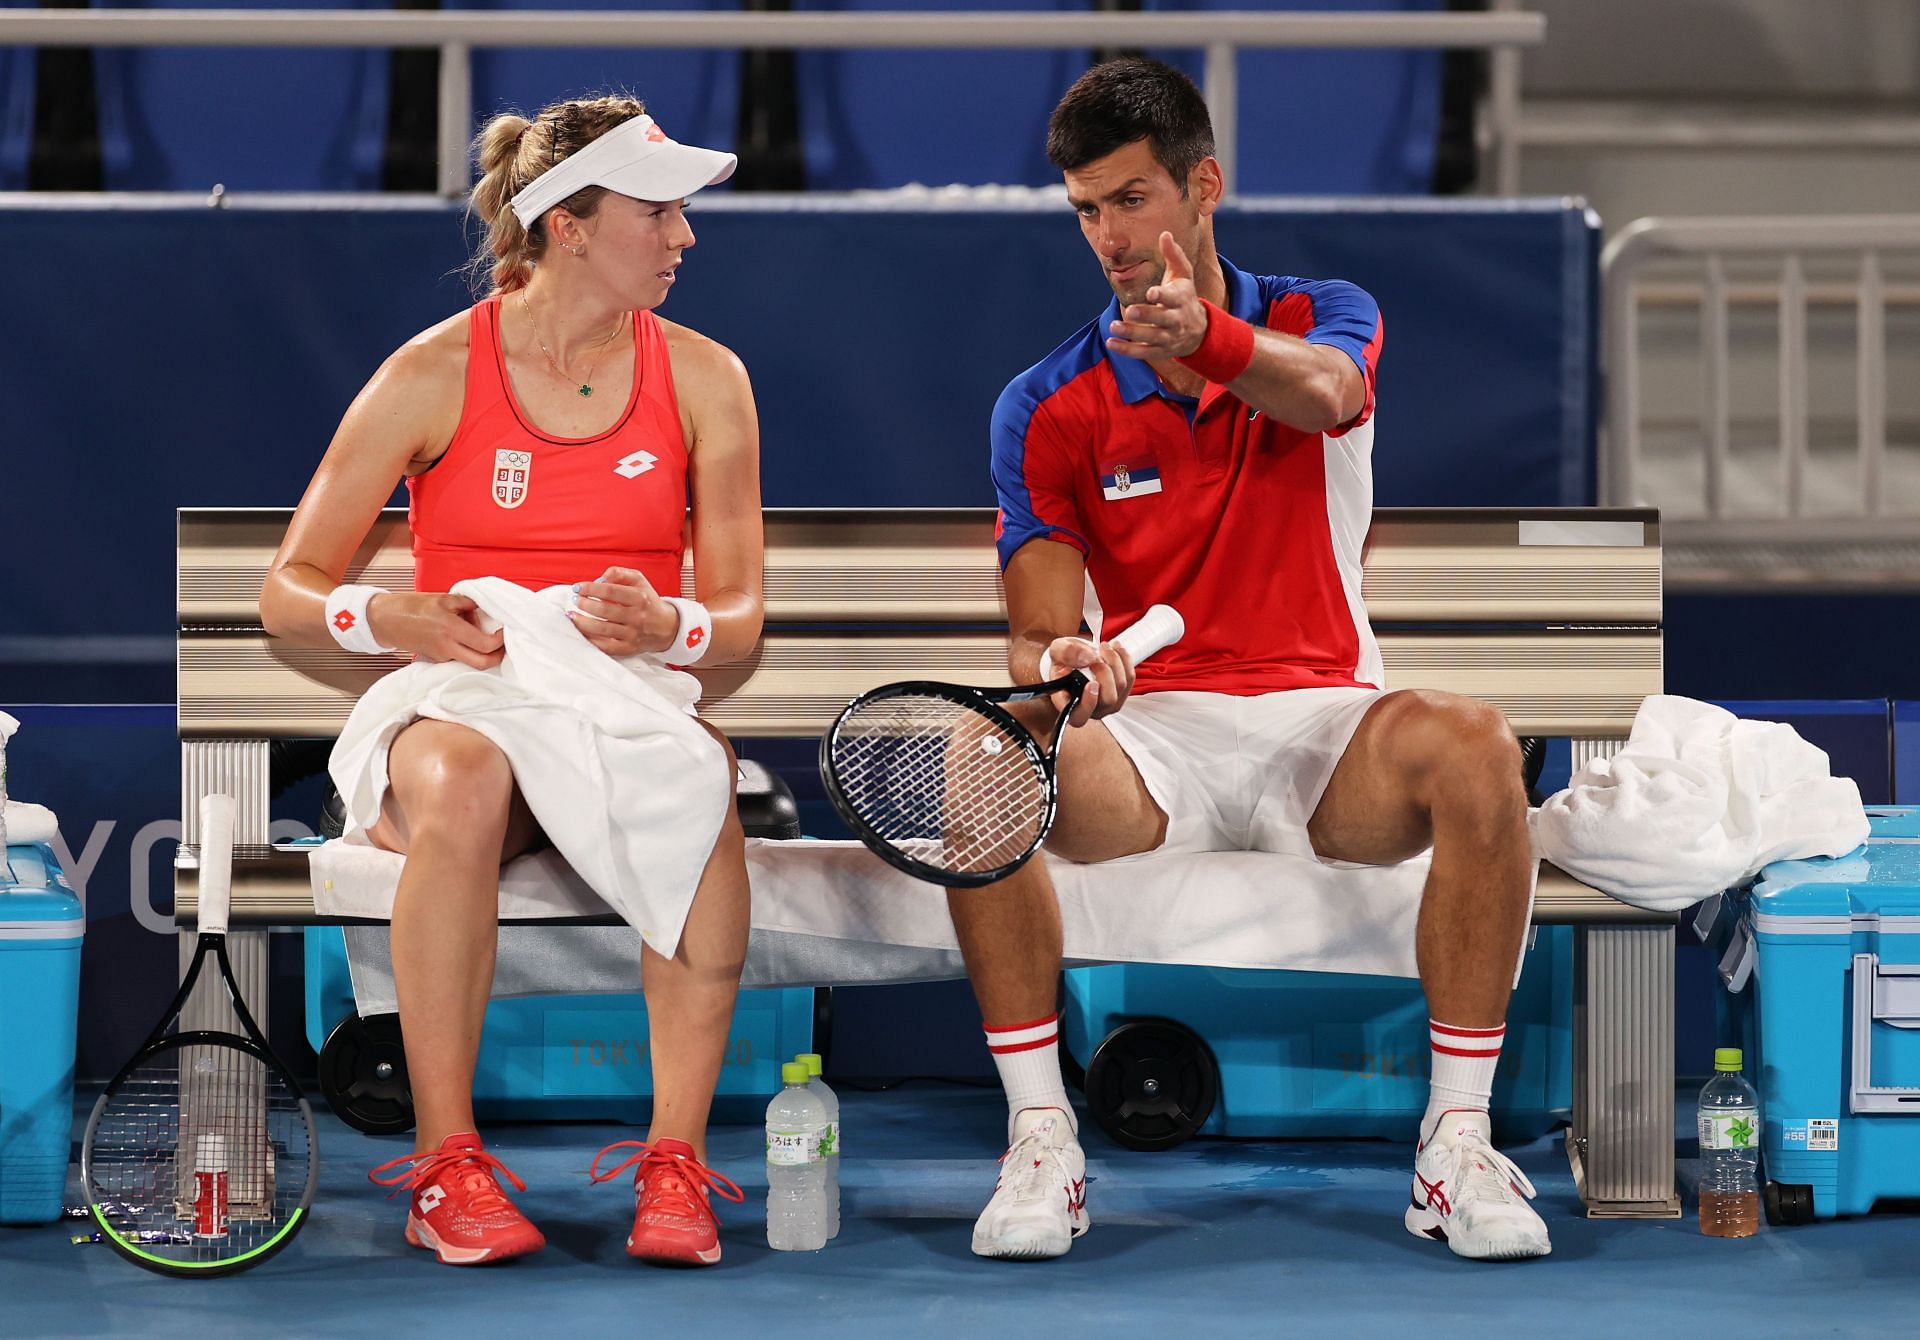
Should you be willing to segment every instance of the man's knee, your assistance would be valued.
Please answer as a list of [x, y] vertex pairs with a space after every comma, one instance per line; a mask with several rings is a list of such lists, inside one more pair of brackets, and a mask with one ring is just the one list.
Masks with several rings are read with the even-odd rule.
[[1507, 720], [1497, 708], [1476, 699], [1438, 691], [1413, 690], [1390, 694], [1379, 706], [1391, 714], [1385, 723], [1415, 790], [1426, 797], [1454, 796], [1503, 805], [1525, 803], [1519, 744]]

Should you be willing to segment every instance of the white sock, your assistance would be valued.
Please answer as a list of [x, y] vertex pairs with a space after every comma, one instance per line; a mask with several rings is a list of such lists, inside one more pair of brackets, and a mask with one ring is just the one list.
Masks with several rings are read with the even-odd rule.
[[1065, 1091], [1058, 1055], [1058, 1014], [1038, 1020], [1006, 1026], [983, 1024], [987, 1042], [1008, 1100], [1010, 1133], [1013, 1116], [1024, 1110], [1034, 1108], [1056, 1108], [1066, 1113], [1071, 1127], [1077, 1132], [1077, 1122]]
[[1429, 1103], [1420, 1127], [1420, 1142], [1423, 1147], [1433, 1136], [1442, 1114], [1451, 1111], [1488, 1113], [1497, 1065], [1506, 1027], [1467, 1029], [1430, 1020], [1430, 1038], [1432, 1069]]

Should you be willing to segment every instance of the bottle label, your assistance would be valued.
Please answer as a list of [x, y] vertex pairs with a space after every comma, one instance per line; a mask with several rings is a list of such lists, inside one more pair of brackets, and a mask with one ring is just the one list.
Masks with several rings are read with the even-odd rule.
[[805, 1166], [819, 1160], [817, 1136], [805, 1131], [785, 1131], [769, 1129], [766, 1136], [767, 1162], [776, 1166]]
[[1698, 1118], [1699, 1145], [1702, 1150], [1750, 1150], [1757, 1147], [1758, 1137], [1757, 1112], [1751, 1108], [1737, 1108], [1701, 1113]]
[[840, 1131], [838, 1122], [829, 1122], [820, 1135], [818, 1141], [818, 1157], [822, 1159], [838, 1156], [840, 1152]]

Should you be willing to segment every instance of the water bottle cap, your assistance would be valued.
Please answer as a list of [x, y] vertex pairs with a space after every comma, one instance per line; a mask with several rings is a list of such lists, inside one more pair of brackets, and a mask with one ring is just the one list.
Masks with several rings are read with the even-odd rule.
[[1740, 1072], [1743, 1068], [1743, 1053], [1740, 1048], [1715, 1048], [1714, 1057], [1714, 1067], [1717, 1072]]
[[812, 1053], [801, 1053], [794, 1057], [795, 1063], [804, 1065], [807, 1069], [810, 1077], [820, 1077], [823, 1073], [823, 1060], [820, 1054]]
[[781, 1077], [784, 1085], [805, 1085], [809, 1082], [810, 1076], [806, 1065], [798, 1062], [786, 1062], [781, 1069]]

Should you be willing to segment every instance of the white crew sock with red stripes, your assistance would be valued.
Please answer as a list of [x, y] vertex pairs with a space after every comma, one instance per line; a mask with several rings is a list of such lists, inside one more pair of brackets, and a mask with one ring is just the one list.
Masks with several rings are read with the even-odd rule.
[[1077, 1121], [1065, 1091], [1058, 1055], [1058, 1014], [1038, 1020], [1005, 1026], [983, 1023], [987, 1042], [1008, 1099], [1010, 1130], [1012, 1118], [1023, 1110], [1033, 1108], [1056, 1108], [1066, 1113], [1071, 1126], [1077, 1134]]
[[1505, 1025], [1492, 1028], [1462, 1028], [1430, 1020], [1430, 1043], [1432, 1051], [1432, 1071], [1429, 1103], [1420, 1127], [1420, 1142], [1423, 1147], [1433, 1135], [1443, 1113], [1454, 1110], [1488, 1113], [1497, 1064], [1505, 1034]]

